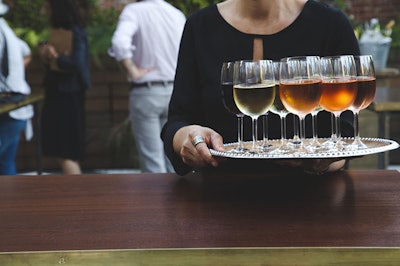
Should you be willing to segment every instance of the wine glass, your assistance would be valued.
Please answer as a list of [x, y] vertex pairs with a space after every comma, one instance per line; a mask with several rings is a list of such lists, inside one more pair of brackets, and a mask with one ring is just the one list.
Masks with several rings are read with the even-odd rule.
[[221, 69], [221, 88], [222, 100], [225, 108], [231, 113], [236, 115], [237, 119], [237, 138], [238, 142], [236, 147], [235, 147], [229, 152], [243, 153], [247, 151], [243, 143], [243, 119], [244, 115], [237, 107], [234, 101], [233, 94], [233, 80], [234, 62], [223, 62]]
[[317, 117], [319, 112], [323, 110], [321, 106], [319, 105], [311, 112], [312, 128], [312, 139], [309, 145], [307, 146], [315, 152], [321, 151], [323, 148], [320, 143], [318, 139], [318, 132]]
[[299, 127], [295, 126], [294, 131], [294, 142], [292, 142], [295, 147], [297, 153], [305, 153], [310, 152], [304, 144], [305, 136], [305, 116], [315, 110], [319, 103], [321, 94], [320, 59], [318, 56], [301, 56], [299, 57], [289, 57], [281, 59], [280, 66], [280, 97], [283, 104], [288, 111], [294, 114], [299, 118], [300, 124], [300, 135], [299, 132]]
[[[272, 62], [275, 84], [275, 97], [273, 105], [271, 105], [270, 109], [267, 113], [262, 116], [263, 126], [263, 141], [261, 145], [262, 150], [265, 152], [272, 152], [275, 148], [275, 146], [270, 143], [268, 135], [268, 114], [270, 110], [271, 112], [273, 107], [274, 108], [275, 103], [278, 99], [280, 103], [279, 92], [279, 62]], [[280, 111], [283, 108], [279, 108]], [[285, 134], [285, 139], [286, 137], [286, 132]], [[281, 127], [282, 129], [282, 124]]]
[[287, 145], [286, 124], [286, 118], [289, 113], [289, 112], [285, 107], [282, 102], [280, 98], [279, 89], [279, 70], [280, 62], [278, 61], [274, 61], [273, 64], [274, 71], [275, 77], [275, 85], [276, 93], [275, 98], [273, 104], [270, 109], [270, 112], [277, 114], [280, 118], [281, 142], [280, 145], [274, 152], [275, 153], [286, 153], [291, 151], [291, 148]]
[[271, 151], [271, 150], [273, 146], [274, 145], [270, 144], [270, 143], [268, 135], [268, 112], [260, 117], [262, 117], [262, 121], [263, 131], [262, 129], [263, 135], [263, 140], [260, 146], [261, 149], [265, 152]]
[[334, 122], [332, 125], [332, 134], [330, 139], [326, 142], [323, 145], [334, 151], [340, 151], [344, 150], [344, 145], [341, 139], [340, 122], [340, 114], [349, 108], [353, 103], [357, 94], [357, 88], [356, 69], [354, 57], [351, 55], [343, 55], [341, 56], [330, 56], [321, 58], [322, 93], [321, 96], [320, 104], [323, 109], [330, 112], [334, 115]]
[[233, 94], [236, 105], [241, 112], [246, 115], [251, 117], [252, 121], [252, 137], [253, 143], [249, 153], [255, 154], [261, 151], [257, 143], [258, 138], [257, 133], [257, 120], [259, 116], [266, 114], [272, 104], [275, 97], [275, 83], [272, 65], [272, 61], [268, 60], [260, 60], [256, 61], [246, 60], [242, 60], [235, 63], [234, 68], [234, 85]]
[[361, 55], [359, 56], [354, 56], [357, 72], [357, 84], [358, 88], [357, 95], [353, 103], [349, 109], [353, 112], [354, 116], [354, 139], [353, 143], [348, 147], [351, 149], [361, 149], [368, 147], [361, 141], [359, 131], [359, 112], [364, 109], [368, 107], [372, 102], [375, 96], [376, 88], [376, 80], [374, 68], [373, 60], [371, 55]]

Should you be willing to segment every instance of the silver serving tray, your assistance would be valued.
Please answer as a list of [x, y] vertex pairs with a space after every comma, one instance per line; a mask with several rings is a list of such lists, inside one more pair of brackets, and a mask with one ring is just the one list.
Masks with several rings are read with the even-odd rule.
[[[253, 159], [286, 159], [297, 158], [295, 159], [304, 158], [341, 158], [362, 156], [384, 152], [396, 149], [400, 146], [398, 143], [392, 140], [376, 138], [361, 138], [361, 140], [368, 148], [354, 150], [346, 149], [342, 151], [329, 151], [309, 153], [299, 152], [295, 150], [292, 152], [283, 154], [271, 153], [262, 153], [260, 154], [231, 152], [230, 150], [237, 146], [237, 143], [232, 143], [224, 144], [225, 150], [223, 152], [210, 149], [210, 151], [213, 156], [230, 158]], [[281, 140], [269, 140], [270, 144], [272, 145], [273, 149], [279, 147]], [[351, 144], [354, 140], [354, 138], [342, 138], [342, 141], [347, 144]], [[252, 145], [251, 141], [247, 142], [243, 142], [246, 148], [250, 149]], [[327, 138], [319, 138], [318, 141], [322, 143], [328, 140]], [[308, 138], [306, 142], [311, 141]], [[261, 144], [260, 140], [257, 144]]]

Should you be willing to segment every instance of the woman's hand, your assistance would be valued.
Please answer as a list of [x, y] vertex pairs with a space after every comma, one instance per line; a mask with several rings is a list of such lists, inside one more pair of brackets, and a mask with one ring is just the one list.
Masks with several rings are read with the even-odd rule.
[[53, 46], [49, 44], [42, 44], [38, 46], [38, 48], [39, 54], [41, 59], [45, 61], [49, 61], [50, 59], [54, 59], [58, 57], [58, 54]]
[[53, 46], [49, 44], [48, 46], [47, 44], [47, 56], [51, 59], [55, 59], [59, 56], [54, 46]]
[[181, 158], [184, 163], [194, 168], [199, 168], [211, 165], [215, 167], [219, 166], [219, 159], [212, 156], [209, 150], [209, 147], [215, 150], [220, 151], [224, 151], [223, 141], [222, 136], [213, 130], [209, 128], [196, 125], [190, 125], [182, 128], [178, 130], [174, 137], [173, 144], [174, 150]]
[[47, 49], [48, 51], [47, 46], [49, 44], [40, 44], [38, 47], [38, 51], [39, 57], [40, 57], [42, 61], [46, 62], [50, 61], [49, 60], [47, 53]]
[[341, 169], [345, 166], [346, 161], [342, 158], [331, 158], [327, 159], [295, 159], [281, 160], [277, 160], [276, 163], [283, 166], [292, 167], [297, 167], [303, 169], [304, 173], [315, 175], [320, 175], [331, 172], [337, 171]]

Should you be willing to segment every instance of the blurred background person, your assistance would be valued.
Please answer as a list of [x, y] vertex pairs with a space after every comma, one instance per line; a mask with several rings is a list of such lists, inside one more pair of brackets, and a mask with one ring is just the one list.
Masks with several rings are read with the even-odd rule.
[[169, 101], [172, 93], [180, 40], [186, 18], [182, 12], [163, 0], [144, 0], [126, 5], [121, 14], [112, 39], [112, 46], [108, 53], [122, 64], [127, 73], [127, 78], [131, 88], [129, 101], [131, 129], [137, 146], [141, 170], [145, 172], [173, 172], [173, 168], [164, 153], [163, 146], [160, 136], [161, 130], [167, 119]]
[[[15, 101], [22, 100], [25, 96], [30, 94], [30, 87], [25, 79], [25, 68], [29, 63], [31, 59], [30, 47], [23, 41], [16, 36], [3, 17], [8, 12], [8, 7], [0, 0], [0, 93], [0, 102]], [[0, 175], [15, 175], [17, 172], [15, 162], [21, 132], [26, 128], [25, 135], [28, 140], [32, 137], [32, 127], [30, 119], [32, 118], [34, 113], [32, 104], [1, 115], [0, 116]]]
[[[46, 71], [44, 80], [45, 98], [42, 113], [41, 129], [42, 137], [42, 149], [45, 156], [53, 157], [57, 159], [64, 174], [81, 174], [80, 161], [84, 158], [85, 144], [85, 92], [90, 86], [89, 59], [89, 53], [87, 35], [84, 29], [84, 20], [79, 8], [74, 0], [47, 0], [44, 4], [44, 9], [49, 17], [52, 30], [51, 40], [62, 40], [57, 43], [65, 44], [69, 41], [67, 37], [70, 32], [72, 46], [71, 44], [70, 50], [63, 51], [57, 50], [56, 44], [50, 42], [39, 46], [39, 53], [46, 66]], [[63, 36], [53, 36], [61, 33]]]

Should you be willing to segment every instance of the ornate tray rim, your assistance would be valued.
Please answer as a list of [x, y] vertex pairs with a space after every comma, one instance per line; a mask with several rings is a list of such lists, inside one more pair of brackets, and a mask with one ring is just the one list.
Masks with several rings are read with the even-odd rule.
[[[299, 159], [308, 158], [313, 159], [320, 158], [342, 158], [362, 156], [380, 153], [396, 149], [400, 146], [396, 141], [387, 139], [377, 138], [360, 138], [363, 142], [375, 143], [381, 145], [376, 147], [369, 147], [365, 149], [355, 150], [348, 150], [337, 152], [329, 152], [311, 153], [303, 154], [305, 153], [289, 154], [253, 154], [247, 153], [243, 154], [232, 152], [221, 152], [210, 148], [210, 151], [213, 156], [220, 157], [230, 158], [245, 159]], [[229, 143], [223, 145], [226, 147], [233, 146], [238, 143]], [[343, 138], [344, 141], [350, 141], [354, 140], [354, 138]], [[271, 143], [280, 142], [279, 138], [278, 139], [270, 140]], [[327, 138], [319, 138], [318, 141], [323, 141], [328, 140]], [[246, 141], [245, 144], [251, 143], [251, 141]]]

